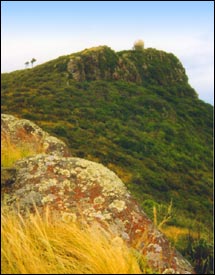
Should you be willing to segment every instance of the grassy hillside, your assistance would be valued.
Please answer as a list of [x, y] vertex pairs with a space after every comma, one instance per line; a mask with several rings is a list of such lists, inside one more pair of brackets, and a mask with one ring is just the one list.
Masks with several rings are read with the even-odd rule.
[[119, 175], [143, 207], [149, 216], [153, 216], [152, 210], [154, 205], [164, 206], [164, 213], [169, 203], [173, 202], [174, 215], [168, 222], [168, 226], [174, 226], [196, 230], [197, 224], [205, 236], [212, 232], [213, 174], [213, 107], [198, 99], [196, 92], [190, 87], [185, 71], [180, 62], [174, 55], [152, 49], [147, 49], [141, 52], [133, 51], [125, 51], [116, 53], [106, 46], [88, 50], [68, 56], [64, 56], [31, 69], [17, 71], [7, 74], [2, 74], [2, 112], [15, 115], [32, 120], [48, 132], [64, 140], [69, 146], [73, 155], [100, 162], [107, 166]]

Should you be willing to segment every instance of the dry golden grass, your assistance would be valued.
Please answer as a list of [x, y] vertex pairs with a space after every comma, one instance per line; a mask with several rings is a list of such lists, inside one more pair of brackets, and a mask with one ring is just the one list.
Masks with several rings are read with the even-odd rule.
[[172, 216], [172, 201], [171, 201], [167, 209], [165, 214], [162, 219], [158, 224], [157, 219], [157, 209], [154, 205], [153, 210], [153, 218], [154, 224], [160, 231], [166, 235], [169, 240], [170, 240], [176, 245], [178, 241], [179, 241], [181, 237], [186, 237], [184, 236], [192, 235], [193, 237], [197, 237], [197, 232], [195, 232], [188, 229], [190, 228], [182, 228], [180, 227], [167, 225], [168, 221], [171, 220]]
[[2, 237], [1, 258], [2, 268], [1, 272], [4, 274], [141, 274], [140, 266], [144, 262], [140, 255], [135, 251], [128, 248], [121, 238], [115, 237], [97, 225], [92, 227], [80, 225], [76, 222], [60, 222], [50, 216], [48, 209], [43, 219], [38, 213], [30, 215], [27, 219], [19, 215], [8, 213], [3, 208], [2, 215], [2, 223], [1, 227]]
[[191, 234], [192, 236], [196, 238], [198, 234], [197, 233], [192, 231], [192, 232], [187, 228], [182, 228], [174, 226], [164, 226], [166, 227], [162, 227], [161, 230], [166, 236], [176, 244], [179, 241], [180, 237], [184, 236], [188, 235], [187, 236]]
[[25, 157], [32, 156], [40, 152], [41, 152], [41, 147], [40, 149], [38, 144], [38, 146], [33, 146], [32, 144], [28, 143], [23, 143], [22, 146], [19, 146], [12, 143], [9, 138], [5, 138], [1, 140], [1, 166], [6, 167], [11, 167], [16, 161]]

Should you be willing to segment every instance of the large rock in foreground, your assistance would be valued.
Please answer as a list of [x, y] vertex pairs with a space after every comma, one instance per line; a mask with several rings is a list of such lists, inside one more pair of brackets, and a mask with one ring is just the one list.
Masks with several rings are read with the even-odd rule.
[[[52, 212], [60, 219], [66, 222], [84, 218], [89, 224], [95, 221], [99, 222], [102, 226], [109, 229], [117, 236], [121, 236], [128, 244], [144, 254], [150, 267], [158, 272], [166, 274], [192, 274], [193, 270], [189, 263], [173, 248], [163, 234], [155, 228], [151, 222], [133, 199], [123, 183], [114, 172], [100, 164], [83, 159], [70, 157], [62, 157], [62, 154], [56, 154], [53, 150], [53, 154], [38, 154], [32, 157], [24, 158], [17, 162], [13, 168], [8, 171], [3, 168], [5, 185], [2, 185], [3, 194], [1, 202], [11, 208], [19, 209], [25, 215], [29, 210], [34, 212], [34, 203], [42, 214], [47, 205]], [[40, 128], [31, 124], [27, 121], [22, 122], [19, 128], [20, 122], [12, 117], [4, 118], [3, 130], [4, 134], [10, 133], [10, 139], [20, 144], [21, 140], [17, 138], [18, 129], [25, 129], [24, 124], [30, 127], [25, 130], [33, 140], [41, 135], [41, 141], [46, 140], [47, 133], [43, 132]], [[23, 135], [23, 146], [26, 141]]]
[[35, 203], [41, 212], [48, 204], [52, 212], [56, 212], [59, 217], [64, 220], [75, 220], [83, 217], [90, 222], [95, 220], [99, 222], [104, 226], [108, 226], [116, 235], [119, 235], [131, 245], [135, 247], [145, 255], [150, 265], [157, 270], [164, 272], [171, 271], [172, 273], [187, 274], [192, 273], [192, 268], [175, 250], [171, 248], [169, 243], [163, 234], [154, 228], [153, 224], [141, 210], [137, 204], [131, 197], [123, 183], [114, 173], [102, 165], [93, 162], [78, 158], [67, 158], [51, 155], [37, 155], [37, 156], [20, 160], [16, 165], [17, 173], [15, 182], [7, 194], [9, 199], [7, 204], [19, 207], [24, 214], [27, 209], [33, 210], [33, 203]]

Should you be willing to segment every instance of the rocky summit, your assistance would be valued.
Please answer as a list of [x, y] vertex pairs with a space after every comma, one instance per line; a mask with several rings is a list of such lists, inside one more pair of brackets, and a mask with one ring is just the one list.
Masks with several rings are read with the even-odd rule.
[[41, 214], [47, 205], [60, 220], [68, 221], [72, 221], [84, 218], [89, 224], [94, 221], [98, 222], [104, 227], [108, 227], [115, 235], [123, 238], [128, 244], [144, 254], [150, 266], [155, 270], [164, 274], [192, 274], [193, 270], [191, 266], [176, 250], [172, 248], [169, 242], [163, 234], [155, 228], [152, 222], [146, 215], [133, 198], [119, 177], [113, 172], [101, 164], [83, 159], [70, 156], [65, 144], [54, 137], [50, 136], [35, 124], [27, 120], [21, 120], [9, 115], [2, 115], [2, 137], [5, 139], [9, 138], [14, 144], [25, 146], [26, 142], [30, 142], [32, 146], [37, 146], [38, 142], [45, 146], [46, 149], [32, 156], [23, 158], [16, 162], [12, 168], [8, 168], [4, 167], [2, 171], [2, 203], [11, 208], [19, 209], [24, 215], [29, 211], [26, 210], [34, 211], [34, 203], [36, 205]]
[[143, 51], [124, 51], [117, 53], [107, 46], [98, 47], [87, 49], [71, 56], [67, 65], [67, 69], [73, 79], [77, 81], [94, 80], [121, 80], [143, 84], [149, 82], [163, 85], [187, 82], [187, 77], [184, 69], [181, 63], [173, 54], [169, 54], [163, 51], [159, 51], [151, 48], [146, 49]]

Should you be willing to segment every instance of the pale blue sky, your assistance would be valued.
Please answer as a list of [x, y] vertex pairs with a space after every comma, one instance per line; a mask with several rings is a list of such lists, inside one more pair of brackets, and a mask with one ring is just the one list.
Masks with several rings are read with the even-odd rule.
[[138, 39], [144, 40], [146, 48], [151, 47], [174, 53], [182, 62], [188, 75], [190, 84], [196, 89], [200, 99], [213, 104], [214, 84], [214, 49], [214, 5], [213, 1], [2, 1], [1, 39], [2, 61], [2, 73], [24, 68], [24, 63], [33, 57], [37, 59], [36, 65], [57, 57], [95, 46], [106, 45], [117, 51], [132, 48], [134, 42]]

